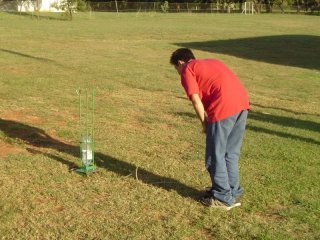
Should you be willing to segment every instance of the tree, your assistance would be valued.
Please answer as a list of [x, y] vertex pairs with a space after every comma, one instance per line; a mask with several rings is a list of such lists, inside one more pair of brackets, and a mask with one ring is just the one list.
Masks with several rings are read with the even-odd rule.
[[318, 15], [319, 14], [320, 6], [320, 0], [304, 0], [306, 12], [308, 12], [310, 9], [312, 14], [313, 13], [316, 11], [318, 11]]
[[161, 6], [162, 12], [167, 13], [169, 9], [169, 5], [168, 1], [164, 1], [164, 2]]
[[53, 5], [52, 3], [52, 7], [56, 8], [56, 9], [64, 11], [69, 20], [72, 20], [73, 16], [74, 13], [78, 11], [85, 11], [87, 8], [86, 2], [83, 0], [62, 0], [60, 1], [56, 1]]
[[274, 3], [280, 8], [282, 13], [285, 13], [284, 7], [285, 7], [292, 4], [291, 1], [292, 0], [275, 0]]

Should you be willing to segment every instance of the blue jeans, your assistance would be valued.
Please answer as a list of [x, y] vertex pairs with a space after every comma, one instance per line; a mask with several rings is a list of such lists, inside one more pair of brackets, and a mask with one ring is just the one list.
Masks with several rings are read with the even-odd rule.
[[238, 162], [248, 113], [247, 109], [220, 121], [208, 124], [207, 128], [206, 145], [206, 154], [205, 158], [206, 168], [209, 172], [212, 184], [212, 196], [228, 205], [232, 205], [235, 201], [235, 198], [239, 196], [243, 193], [243, 189], [240, 187]]

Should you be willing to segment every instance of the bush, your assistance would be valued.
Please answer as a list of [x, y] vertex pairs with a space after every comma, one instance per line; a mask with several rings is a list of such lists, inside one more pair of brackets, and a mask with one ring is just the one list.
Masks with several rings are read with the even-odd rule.
[[51, 5], [53, 7], [59, 10], [60, 10], [64, 11], [67, 16], [71, 21], [74, 13], [78, 11], [83, 11], [87, 10], [87, 5], [85, 1], [83, 0], [62, 0], [60, 1], [61, 2], [57, 1]]
[[161, 6], [161, 8], [162, 12], [167, 13], [169, 9], [169, 6], [168, 1], [165, 1]]

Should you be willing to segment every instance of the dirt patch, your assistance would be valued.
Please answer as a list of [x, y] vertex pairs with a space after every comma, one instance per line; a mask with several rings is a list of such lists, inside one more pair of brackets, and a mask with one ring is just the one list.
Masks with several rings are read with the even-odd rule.
[[11, 154], [22, 153], [20, 152], [25, 152], [25, 149], [16, 147], [8, 144], [0, 140], [0, 158], [3, 157], [5, 157]]
[[20, 75], [25, 75], [35, 72], [30, 66], [24, 67], [23, 68], [20, 64], [19, 66], [4, 66], [0, 67], [0, 71], [6, 73], [17, 75], [22, 76]]
[[37, 150], [42, 149], [41, 152], [46, 151], [43, 149], [51, 149], [63, 152], [69, 153], [74, 151], [78, 151], [76, 146], [57, 137], [52, 132], [48, 133], [41, 128], [37, 127], [44, 120], [36, 116], [25, 114], [25, 112], [17, 110], [18, 111], [8, 111], [1, 115], [0, 122], [0, 131], [7, 137], [16, 143], [21, 143], [24, 145], [21, 148], [5, 143], [2, 138], [2, 143], [0, 146], [1, 156], [6, 156], [11, 153], [14, 153], [18, 151], [22, 151], [31, 152], [27, 150], [29, 149]]
[[42, 121], [39, 117], [25, 113], [24, 111], [7, 111], [1, 114], [1, 115], [3, 119], [5, 119], [20, 122], [33, 123], [31, 124], [37, 123], [41, 123]]

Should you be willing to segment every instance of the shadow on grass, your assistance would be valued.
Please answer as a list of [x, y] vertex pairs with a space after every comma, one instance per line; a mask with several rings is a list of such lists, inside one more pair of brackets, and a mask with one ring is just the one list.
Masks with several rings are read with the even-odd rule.
[[246, 127], [246, 129], [250, 130], [255, 132], [264, 133], [277, 136], [279, 137], [283, 137], [283, 138], [296, 140], [306, 142], [313, 144], [320, 145], [320, 141], [314, 140], [314, 139], [301, 136], [298, 136], [288, 133], [277, 131], [265, 128], [253, 126], [248, 124]]
[[181, 47], [185, 47], [198, 50], [224, 54], [234, 56], [241, 58], [281, 65], [304, 68], [320, 70], [320, 36], [306, 35], [281, 35], [277, 36], [269, 36], [235, 39], [222, 40], [198, 42], [194, 42], [174, 43]]
[[[250, 109], [248, 117], [250, 119], [256, 120], [260, 122], [266, 122], [283, 126], [312, 131], [320, 133], [320, 124], [312, 121], [302, 120], [286, 117], [262, 113], [251, 110]], [[282, 132], [266, 128], [259, 127], [253, 126], [248, 124], [246, 128], [252, 131], [264, 133], [281, 137], [291, 139], [302, 141], [314, 144], [320, 145], [320, 141], [310, 138], [302, 136], [299, 136], [289, 133]], [[174, 114], [183, 118], [187, 120], [189, 118], [197, 118], [196, 114], [191, 113], [187, 112], [175, 112]]]
[[[61, 17], [61, 13], [58, 14], [60, 15], [56, 17], [50, 16], [45, 16], [41, 15], [36, 12], [27, 12], [11, 11], [7, 11], [6, 13], [19, 16], [35, 18], [36, 19], [40, 19], [53, 20], [62, 21], [66, 21], [69, 19]], [[59, 13], [55, 13], [56, 15]]]
[[254, 103], [250, 103], [251, 106], [255, 106], [261, 108], [269, 109], [273, 109], [282, 111], [295, 114], [296, 115], [305, 115], [316, 116], [320, 116], [320, 114], [315, 114], [303, 112], [297, 112], [289, 109], [277, 107], [272, 107], [266, 106], [259, 104]]
[[64, 66], [55, 61], [50, 59], [40, 57], [36, 57], [31, 55], [18, 52], [10, 50], [0, 48], [1, 53], [2, 52], [11, 54], [16, 55], [22, 57], [28, 58], [39, 61], [50, 63], [52, 63], [59, 66]]
[[[75, 157], [79, 157], [79, 147], [61, 141], [52, 137], [40, 128], [33, 127], [22, 123], [10, 120], [0, 119], [0, 129], [8, 138], [21, 140], [28, 145], [27, 150], [34, 154], [42, 154], [50, 158], [60, 162], [71, 168], [77, 167], [73, 163], [53, 154], [45, 152], [43, 149], [53, 149], [60, 152], [66, 153]], [[165, 177], [158, 175], [139, 167], [138, 176], [139, 180], [147, 184], [164, 189], [168, 191], [175, 190], [180, 196], [191, 198], [198, 200], [201, 193], [199, 190], [190, 187], [174, 179]], [[122, 176], [126, 176], [130, 175], [135, 178], [135, 172], [138, 167], [134, 165], [105, 154], [96, 151], [95, 156], [95, 161], [97, 166], [106, 169]]]
[[175, 112], [174, 114], [183, 118], [195, 118], [198, 116], [194, 113], [188, 112]]
[[252, 111], [251, 109], [249, 116], [250, 119], [257, 120], [262, 122], [266, 122], [275, 124], [280, 125], [286, 127], [291, 127], [299, 129], [307, 130], [316, 132], [320, 132], [320, 124], [312, 121], [296, 119], [282, 116], [273, 115], [269, 114], [265, 114], [260, 112]]

